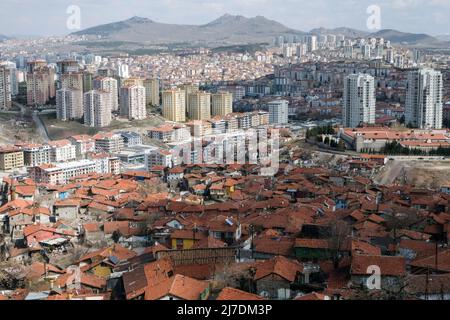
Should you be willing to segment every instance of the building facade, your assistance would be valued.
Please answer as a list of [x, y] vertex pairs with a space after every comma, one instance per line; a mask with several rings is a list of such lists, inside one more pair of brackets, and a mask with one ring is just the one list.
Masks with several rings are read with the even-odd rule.
[[212, 94], [211, 99], [211, 112], [212, 116], [224, 116], [233, 112], [233, 97], [232, 93], [226, 92], [219, 92], [215, 94]]
[[210, 93], [198, 91], [193, 93], [189, 94], [188, 109], [188, 115], [191, 120], [207, 120], [211, 118], [211, 95]]
[[345, 78], [344, 84], [343, 103], [343, 124], [345, 127], [354, 128], [359, 126], [362, 124], [375, 124], [375, 98], [374, 77], [366, 74], [351, 74]]
[[120, 101], [120, 114], [126, 117], [130, 120], [140, 120], [145, 119], [147, 115], [146, 110], [146, 104], [145, 87], [136, 85], [129, 85], [121, 88]]
[[111, 97], [110, 93], [102, 91], [93, 90], [84, 94], [84, 125], [92, 127], [103, 127], [107, 126], [111, 123], [112, 119], [111, 110], [111, 105], [110, 101]]
[[83, 94], [82, 90], [73, 88], [64, 88], [57, 91], [56, 96], [57, 119], [62, 121], [66, 121], [75, 119], [79, 119], [83, 117], [84, 110], [83, 109]]
[[289, 104], [287, 100], [275, 100], [268, 103], [269, 115], [269, 123], [272, 124], [284, 124], [288, 123], [288, 114]]
[[428, 68], [416, 70], [408, 72], [407, 89], [405, 112], [405, 123], [410, 126], [422, 129], [441, 129], [443, 121], [443, 80], [441, 72]]
[[162, 96], [162, 111], [163, 117], [171, 121], [178, 122], [186, 122], [186, 112], [185, 91], [178, 89], [172, 89], [170, 90], [163, 91]]

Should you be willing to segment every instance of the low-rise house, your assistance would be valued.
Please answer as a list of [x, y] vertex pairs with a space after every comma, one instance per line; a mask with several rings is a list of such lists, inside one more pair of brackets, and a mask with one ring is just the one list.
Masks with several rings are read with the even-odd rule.
[[170, 234], [171, 241], [171, 245], [172, 249], [191, 249], [195, 243], [207, 237], [205, 233], [200, 230], [193, 228], [195, 229], [179, 229], [173, 230]]
[[372, 275], [379, 272], [380, 277], [380, 288], [388, 288], [393, 291], [396, 288], [400, 288], [402, 284], [402, 279], [406, 274], [406, 265], [405, 258], [400, 256], [365, 255], [357, 255], [352, 256], [351, 271], [351, 281], [354, 286], [367, 286], [368, 280]]
[[209, 230], [209, 235], [228, 244], [232, 244], [240, 240], [242, 233], [241, 223], [232, 217], [219, 216], [209, 221], [207, 226]]
[[295, 256], [299, 259], [312, 260], [317, 259], [315, 260], [327, 259], [331, 256], [329, 254], [330, 244], [330, 240], [326, 239], [296, 239], [294, 244]]
[[102, 277], [92, 274], [84, 272], [80, 272], [79, 282], [75, 281], [75, 277], [70, 273], [66, 273], [58, 277], [55, 282], [55, 286], [60, 289], [65, 289], [69, 291], [75, 290], [92, 292], [93, 293], [99, 293], [105, 291], [106, 287], [106, 279]]
[[11, 200], [17, 199], [21, 199], [25, 200], [34, 201], [35, 198], [38, 194], [38, 190], [36, 186], [32, 185], [15, 185], [11, 187]]
[[225, 288], [221, 290], [221, 291], [217, 297], [216, 300], [235, 300], [233, 301], [246, 300], [248, 301], [253, 300], [265, 300], [265, 298], [258, 295], [254, 294], [234, 288], [230, 287], [225, 287]]
[[404, 291], [408, 294], [421, 300], [450, 300], [450, 272], [445, 274], [417, 275], [412, 275], [407, 278]]
[[210, 294], [210, 287], [208, 282], [194, 279], [183, 275], [176, 275], [156, 285], [147, 287], [145, 291], [145, 300], [207, 300]]
[[34, 224], [34, 216], [32, 208], [18, 208], [8, 212], [9, 220], [9, 227], [11, 234], [12, 240], [18, 240], [23, 239], [23, 229], [27, 226]]
[[295, 260], [293, 260], [280, 256], [278, 256], [271, 259], [256, 264], [256, 272], [254, 276], [254, 280], [256, 284], [257, 293], [261, 296], [271, 299], [289, 299], [293, 297], [293, 293], [290, 286], [299, 282], [299, 278], [303, 268], [302, 264]]
[[135, 252], [124, 247], [118, 244], [115, 244], [109, 247], [104, 248], [88, 253], [79, 259], [79, 264], [80, 262], [80, 267], [83, 271], [87, 271], [101, 277], [106, 277], [110, 275], [113, 271], [115, 267], [119, 265], [119, 264], [137, 256]]
[[53, 206], [54, 213], [56, 217], [60, 219], [67, 220], [71, 221], [77, 219], [79, 212], [80, 204], [80, 200], [75, 198], [69, 198], [71, 199], [60, 200], [56, 201]]

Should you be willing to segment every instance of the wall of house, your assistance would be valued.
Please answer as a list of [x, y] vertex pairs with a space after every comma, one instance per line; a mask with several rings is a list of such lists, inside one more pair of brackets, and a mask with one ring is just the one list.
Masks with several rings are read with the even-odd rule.
[[[183, 239], [183, 249], [190, 249], [192, 248], [194, 244], [194, 240], [192, 239]], [[177, 239], [172, 239], [172, 247], [173, 249], [177, 249]]]
[[296, 248], [295, 249], [295, 256], [300, 259], [327, 259], [328, 255], [327, 250], [323, 249], [302, 248], [298, 247]]
[[268, 293], [270, 299], [290, 299], [291, 297], [290, 283], [284, 279], [277, 275], [272, 274], [264, 278], [260, 279], [256, 282], [256, 289], [258, 295], [263, 295], [264, 292]]
[[61, 218], [62, 219], [72, 220], [77, 218], [78, 214], [78, 207], [58, 207], [56, 208], [55, 209], [55, 214]]

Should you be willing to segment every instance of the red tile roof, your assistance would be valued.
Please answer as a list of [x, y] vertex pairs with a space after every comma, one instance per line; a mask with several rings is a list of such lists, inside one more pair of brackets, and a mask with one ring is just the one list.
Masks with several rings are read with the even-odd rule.
[[242, 300], [264, 300], [266, 299], [258, 295], [247, 292], [237, 289], [230, 287], [226, 287], [220, 292], [216, 300], [233, 300], [237, 301]]
[[367, 255], [357, 255], [359, 254], [353, 256], [351, 268], [351, 273], [355, 275], [368, 275], [368, 267], [375, 265], [376, 266], [380, 267], [381, 275], [384, 276], [404, 276], [406, 273], [406, 265], [404, 257], [396, 256]]

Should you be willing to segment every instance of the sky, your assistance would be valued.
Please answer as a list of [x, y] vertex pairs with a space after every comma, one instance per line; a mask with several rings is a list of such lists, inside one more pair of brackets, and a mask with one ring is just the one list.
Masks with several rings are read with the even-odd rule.
[[333, 28], [344, 26], [369, 31], [367, 21], [373, 12], [367, 13], [368, 6], [377, 5], [380, 9], [380, 29], [394, 29], [405, 32], [426, 33], [433, 35], [450, 34], [450, 0], [0, 0], [0, 34], [9, 35], [61, 35], [74, 32], [67, 27], [67, 20], [71, 17], [67, 12], [68, 7], [74, 5], [80, 8], [80, 28], [83, 29], [101, 24], [124, 20], [134, 16], [145, 17], [159, 22], [185, 24], [205, 24], [226, 13], [243, 15], [249, 17], [261, 15], [295, 29], [306, 31], [319, 27]]

